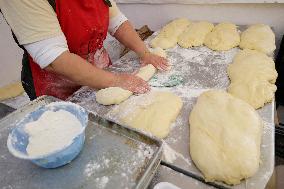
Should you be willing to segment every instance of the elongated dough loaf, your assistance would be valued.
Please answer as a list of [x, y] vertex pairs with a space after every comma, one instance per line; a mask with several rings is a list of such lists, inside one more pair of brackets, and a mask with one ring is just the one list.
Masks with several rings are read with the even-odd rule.
[[[106, 105], [119, 104], [128, 98], [133, 94], [131, 91], [126, 90], [119, 87], [110, 87], [108, 88], [102, 89], [97, 92], [96, 95], [96, 100], [99, 104]], [[146, 81], [147, 81], [155, 74], [156, 70], [156, 69], [152, 64], [148, 64], [140, 69], [138, 73], [135, 75]]]

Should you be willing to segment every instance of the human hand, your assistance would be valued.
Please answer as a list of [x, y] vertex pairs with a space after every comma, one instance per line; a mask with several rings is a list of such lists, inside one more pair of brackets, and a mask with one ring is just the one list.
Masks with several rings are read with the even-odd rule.
[[164, 58], [159, 56], [152, 53], [146, 53], [142, 58], [141, 56], [141, 60], [142, 66], [144, 66], [148, 64], [151, 64], [159, 70], [166, 71], [170, 69], [170, 67], [167, 60]]
[[116, 78], [115, 86], [131, 91], [131, 92], [140, 94], [145, 93], [149, 91], [150, 91], [150, 87], [147, 82], [140, 78], [132, 74], [118, 74], [117, 73]]

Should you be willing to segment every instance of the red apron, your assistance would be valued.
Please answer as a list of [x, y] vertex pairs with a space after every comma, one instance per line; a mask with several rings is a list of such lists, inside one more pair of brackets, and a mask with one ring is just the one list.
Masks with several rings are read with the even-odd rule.
[[[104, 0], [56, 0], [56, 13], [62, 30], [67, 40], [69, 51], [82, 57], [95, 66], [103, 68], [110, 64], [110, 60], [106, 51], [103, 47], [103, 42], [106, 37], [109, 23], [109, 7], [105, 4]], [[29, 56], [30, 67], [31, 68], [36, 96], [47, 95], [54, 96], [64, 100], [81, 87], [65, 78], [59, 75], [42, 70]]]

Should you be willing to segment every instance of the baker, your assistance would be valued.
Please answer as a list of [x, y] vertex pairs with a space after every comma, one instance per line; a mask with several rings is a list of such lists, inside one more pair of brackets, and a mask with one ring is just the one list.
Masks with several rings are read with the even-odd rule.
[[18, 44], [22, 46], [25, 50], [23, 59], [22, 76], [22, 83], [24, 88], [31, 100], [42, 95], [49, 95], [57, 97], [64, 100], [83, 85], [98, 89], [114, 86], [123, 88], [131, 91], [135, 93], [145, 93], [151, 89], [144, 80], [131, 74], [118, 74], [105, 71], [104, 68], [112, 65], [107, 52], [102, 45], [108, 32], [124, 45], [135, 52], [140, 58], [142, 64], [151, 64], [160, 70], [166, 70], [168, 66], [167, 61], [163, 58], [149, 52], [143, 41], [139, 37], [128, 20], [120, 11], [114, 1], [104, 0], [28, 0], [24, 1], [14, 0], [0, 0], [0, 8], [7, 22], [10, 26], [16, 38]]

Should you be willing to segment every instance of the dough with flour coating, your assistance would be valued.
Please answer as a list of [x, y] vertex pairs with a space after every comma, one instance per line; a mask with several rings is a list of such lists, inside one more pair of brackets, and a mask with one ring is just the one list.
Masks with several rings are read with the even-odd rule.
[[153, 49], [150, 49], [151, 53], [152, 53], [161, 57], [166, 58], [167, 58], [167, 54], [166, 54], [165, 50], [164, 50], [161, 48], [159, 47], [157, 47]]
[[206, 181], [222, 181], [228, 184], [239, 184], [241, 180], [253, 176], [258, 170], [260, 162], [260, 148], [263, 125], [261, 118], [255, 110], [248, 104], [224, 91], [213, 90], [205, 92], [199, 96], [196, 104], [190, 114], [189, 120], [190, 128], [190, 155], [195, 164], [203, 174]]
[[214, 27], [215, 26], [211, 23], [203, 21], [199, 22], [194, 22], [190, 24], [187, 28], [178, 38], [178, 43], [181, 47], [186, 48], [194, 47], [203, 45], [206, 35], [211, 32]]
[[230, 86], [228, 88], [228, 92], [237, 97], [245, 101], [251, 105], [256, 109], [263, 107], [265, 103], [271, 102], [274, 97], [274, 94], [276, 90], [276, 86], [274, 84], [276, 81], [278, 75], [276, 71], [274, 61], [269, 57], [266, 54], [253, 50], [246, 49], [239, 52], [235, 57], [232, 64], [228, 66], [227, 72], [231, 82]]
[[160, 33], [150, 42], [150, 45], [154, 48], [159, 47], [163, 49], [168, 49], [173, 47], [177, 44], [178, 38], [178, 37], [186, 28], [190, 23], [190, 22], [188, 19], [184, 18], [181, 18], [174, 20], [169, 23], [161, 29]]
[[[128, 98], [133, 94], [131, 91], [126, 90], [119, 87], [110, 87], [108, 88], [102, 89], [97, 92], [96, 95], [96, 100], [99, 104], [106, 105], [119, 104]], [[147, 81], [155, 74], [156, 70], [156, 68], [151, 64], [149, 64], [139, 69], [141, 70], [135, 75], [146, 81]]]
[[276, 49], [275, 40], [275, 35], [269, 26], [264, 24], [256, 24], [251, 26], [241, 34], [241, 37], [240, 48], [244, 49], [248, 49], [257, 50], [264, 53], [268, 54], [272, 54], [275, 49]]
[[207, 34], [204, 43], [207, 47], [213, 50], [220, 51], [224, 51], [229, 50], [233, 48], [238, 46], [240, 42], [240, 35], [237, 30], [237, 26], [235, 24], [229, 23], [221, 23], [214, 27], [214, 28], [211, 33]]
[[159, 138], [164, 138], [168, 135], [170, 131], [170, 127], [171, 123], [175, 120], [179, 113], [182, 107], [182, 102], [181, 98], [172, 93], [168, 92], [164, 92], [152, 91], [150, 93], [138, 96], [134, 96], [121, 104], [109, 113], [109, 117], [113, 118], [114, 117], [122, 124], [142, 130], [150, 133]]

